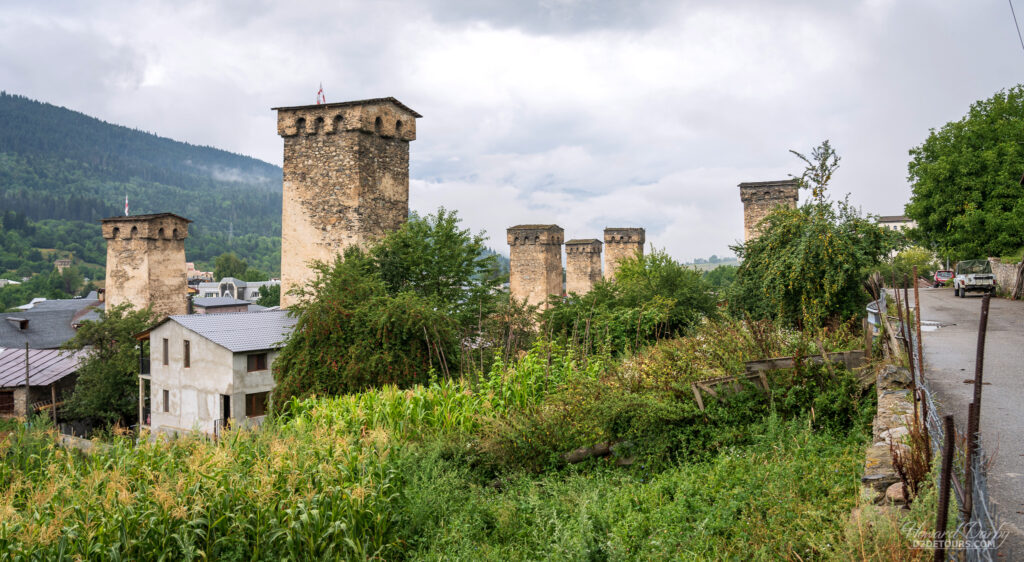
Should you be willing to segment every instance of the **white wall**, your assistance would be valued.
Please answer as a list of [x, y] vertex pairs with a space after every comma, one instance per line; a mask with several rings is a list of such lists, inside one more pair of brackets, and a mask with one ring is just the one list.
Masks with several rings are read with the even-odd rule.
[[[153, 330], [150, 335], [151, 381], [150, 389], [151, 427], [153, 434], [195, 431], [210, 433], [214, 431], [215, 421], [223, 417], [221, 395], [231, 395], [231, 418], [238, 421], [245, 420], [245, 394], [272, 391], [274, 384], [271, 368], [278, 352], [269, 350], [266, 370], [247, 372], [247, 353], [235, 354], [177, 323], [172, 320]], [[190, 341], [190, 368], [183, 367], [185, 339]], [[163, 364], [163, 338], [168, 338], [168, 366]], [[169, 399], [165, 413], [163, 390], [169, 390]]]

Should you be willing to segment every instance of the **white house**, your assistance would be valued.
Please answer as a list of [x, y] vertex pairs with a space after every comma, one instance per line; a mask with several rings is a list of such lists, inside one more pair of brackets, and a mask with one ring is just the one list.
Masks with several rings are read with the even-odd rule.
[[261, 296], [261, 291], [264, 287], [280, 285], [280, 280], [274, 280], [254, 282], [248, 282], [230, 277], [226, 277], [216, 282], [200, 282], [197, 287], [198, 297], [202, 298], [225, 297], [256, 302]]
[[142, 427], [150, 429], [154, 434], [198, 431], [216, 435], [227, 423], [258, 423], [266, 413], [269, 394], [274, 386], [272, 366], [284, 339], [289, 335], [297, 320], [286, 311], [269, 310], [258, 312], [171, 316], [136, 337], [149, 341], [149, 356], [141, 358], [139, 404]]

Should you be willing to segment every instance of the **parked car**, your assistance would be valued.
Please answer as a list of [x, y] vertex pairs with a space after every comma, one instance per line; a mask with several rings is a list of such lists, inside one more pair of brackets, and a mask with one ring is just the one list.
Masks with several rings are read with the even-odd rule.
[[957, 263], [953, 283], [955, 296], [965, 297], [967, 292], [985, 292], [994, 293], [996, 288], [995, 277], [992, 272], [991, 263], [987, 260], [966, 260]]
[[933, 288], [942, 287], [954, 277], [954, 273], [953, 270], [937, 270], [934, 275], [934, 281]]

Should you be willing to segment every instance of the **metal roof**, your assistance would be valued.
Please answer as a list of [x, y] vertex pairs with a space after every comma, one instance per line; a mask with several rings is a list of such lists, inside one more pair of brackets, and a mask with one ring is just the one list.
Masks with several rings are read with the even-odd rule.
[[[29, 349], [29, 386], [45, 386], [58, 381], [68, 375], [75, 373], [81, 360], [87, 355], [87, 351], [73, 351], [53, 349]], [[24, 386], [25, 382], [25, 349], [0, 348], [0, 388], [10, 388]]]
[[265, 310], [267, 311], [214, 314], [184, 315], [171, 316], [139, 336], [151, 334], [165, 323], [172, 321], [221, 346], [235, 353], [261, 350], [278, 349], [293, 329], [298, 319], [285, 310]]
[[206, 297], [204, 298], [197, 298], [193, 299], [193, 304], [197, 307], [208, 308], [234, 306], [253, 304], [250, 301], [232, 298], [233, 297]]
[[[10, 313], [0, 313], [0, 348], [18, 348], [23, 349], [26, 341], [32, 349], [47, 349], [58, 348], [74, 336], [75, 331], [72, 325], [77, 316], [83, 316], [86, 309], [97, 305], [100, 301], [93, 299], [58, 299], [38, 302], [32, 308]], [[23, 318], [29, 321], [26, 329], [21, 329], [12, 322], [6, 321], [7, 317]]]

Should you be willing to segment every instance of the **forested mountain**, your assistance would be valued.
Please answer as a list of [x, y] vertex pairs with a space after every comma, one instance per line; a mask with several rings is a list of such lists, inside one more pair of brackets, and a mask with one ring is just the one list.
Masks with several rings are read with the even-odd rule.
[[[281, 168], [256, 159], [208, 147], [196, 146], [110, 123], [68, 109], [0, 91], [0, 210], [17, 212], [31, 220], [85, 221], [79, 230], [102, 245], [97, 220], [123, 214], [125, 196], [128, 195], [131, 214], [173, 212], [194, 220], [186, 246], [188, 260], [209, 264], [222, 252], [233, 251], [250, 263], [274, 275], [279, 271], [281, 199]], [[95, 263], [95, 257], [75, 252], [77, 258]], [[74, 242], [84, 244], [93, 240], [61, 240], [66, 244]], [[47, 227], [40, 223], [38, 231], [45, 237]]]
[[123, 213], [124, 195], [128, 194], [132, 213], [173, 212], [194, 220], [196, 228], [202, 233], [227, 232], [231, 223], [235, 234], [279, 235], [281, 199], [281, 168], [258, 160], [208, 147], [196, 146], [105, 122], [71, 110], [0, 92], [0, 201], [0, 208], [21, 212], [32, 219], [94, 220]]

